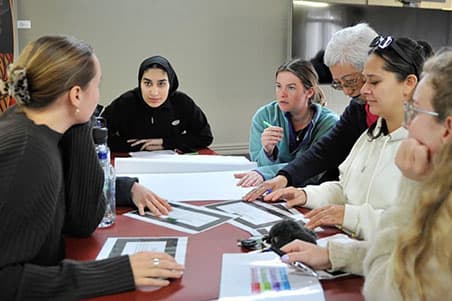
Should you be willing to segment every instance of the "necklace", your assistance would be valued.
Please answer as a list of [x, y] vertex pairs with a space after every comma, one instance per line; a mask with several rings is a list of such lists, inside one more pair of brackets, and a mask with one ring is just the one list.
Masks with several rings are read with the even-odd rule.
[[307, 130], [307, 127], [304, 128], [295, 133], [295, 137], [297, 142], [298, 142], [303, 139]]
[[[292, 121], [294, 128], [296, 137], [296, 141], [299, 141], [303, 133], [303, 137], [306, 129], [311, 121], [312, 120], [313, 112], [311, 109], [309, 109], [307, 114], [297, 119], [292, 116]], [[295, 125], [296, 123], [297, 125], [297, 126]], [[298, 129], [298, 130], [295, 129], [299, 128]]]

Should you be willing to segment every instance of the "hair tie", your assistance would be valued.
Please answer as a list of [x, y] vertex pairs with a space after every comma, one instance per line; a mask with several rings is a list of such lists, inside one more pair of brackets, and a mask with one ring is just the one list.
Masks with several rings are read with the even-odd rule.
[[0, 79], [0, 97], [6, 96], [9, 95], [8, 90], [8, 86], [7, 82], [4, 81]]
[[8, 69], [9, 69], [9, 78], [6, 84], [6, 86], [9, 95], [13, 97], [19, 102], [27, 105], [31, 103], [31, 99], [28, 88], [28, 83], [26, 75], [26, 69], [21, 67], [16, 68], [11, 64]]

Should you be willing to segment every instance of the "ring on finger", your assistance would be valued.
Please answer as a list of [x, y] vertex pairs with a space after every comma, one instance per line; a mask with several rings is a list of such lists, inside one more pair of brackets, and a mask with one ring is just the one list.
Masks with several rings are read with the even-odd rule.
[[155, 268], [159, 267], [160, 261], [160, 259], [158, 258], [153, 258], [153, 267]]

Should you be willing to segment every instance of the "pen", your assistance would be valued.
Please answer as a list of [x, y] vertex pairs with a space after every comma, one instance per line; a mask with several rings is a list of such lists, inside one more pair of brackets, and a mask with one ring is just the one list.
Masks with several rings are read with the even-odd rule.
[[264, 120], [261, 122], [267, 127], [269, 127], [274, 126], [268, 122]]
[[[308, 275], [311, 276], [318, 278], [319, 276], [312, 268], [305, 264], [299, 261], [297, 261], [288, 264], [290, 265], [303, 273]], [[269, 249], [277, 254], [281, 257], [286, 254], [286, 253], [281, 250], [280, 249], [273, 246], [272, 245]]]
[[264, 197], [272, 192], [272, 189], [270, 188], [266, 190], [265, 190], [260, 197], [263, 201], [263, 199]]

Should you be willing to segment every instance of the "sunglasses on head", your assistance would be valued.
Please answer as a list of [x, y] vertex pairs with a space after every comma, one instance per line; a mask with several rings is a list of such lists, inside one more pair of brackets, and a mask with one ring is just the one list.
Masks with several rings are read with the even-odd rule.
[[377, 49], [383, 49], [390, 48], [406, 63], [414, 67], [415, 75], [418, 76], [418, 70], [415, 64], [406, 56], [404, 52], [395, 42], [394, 38], [391, 36], [378, 36], [373, 39], [369, 45], [369, 47], [373, 48], [374, 50]]

